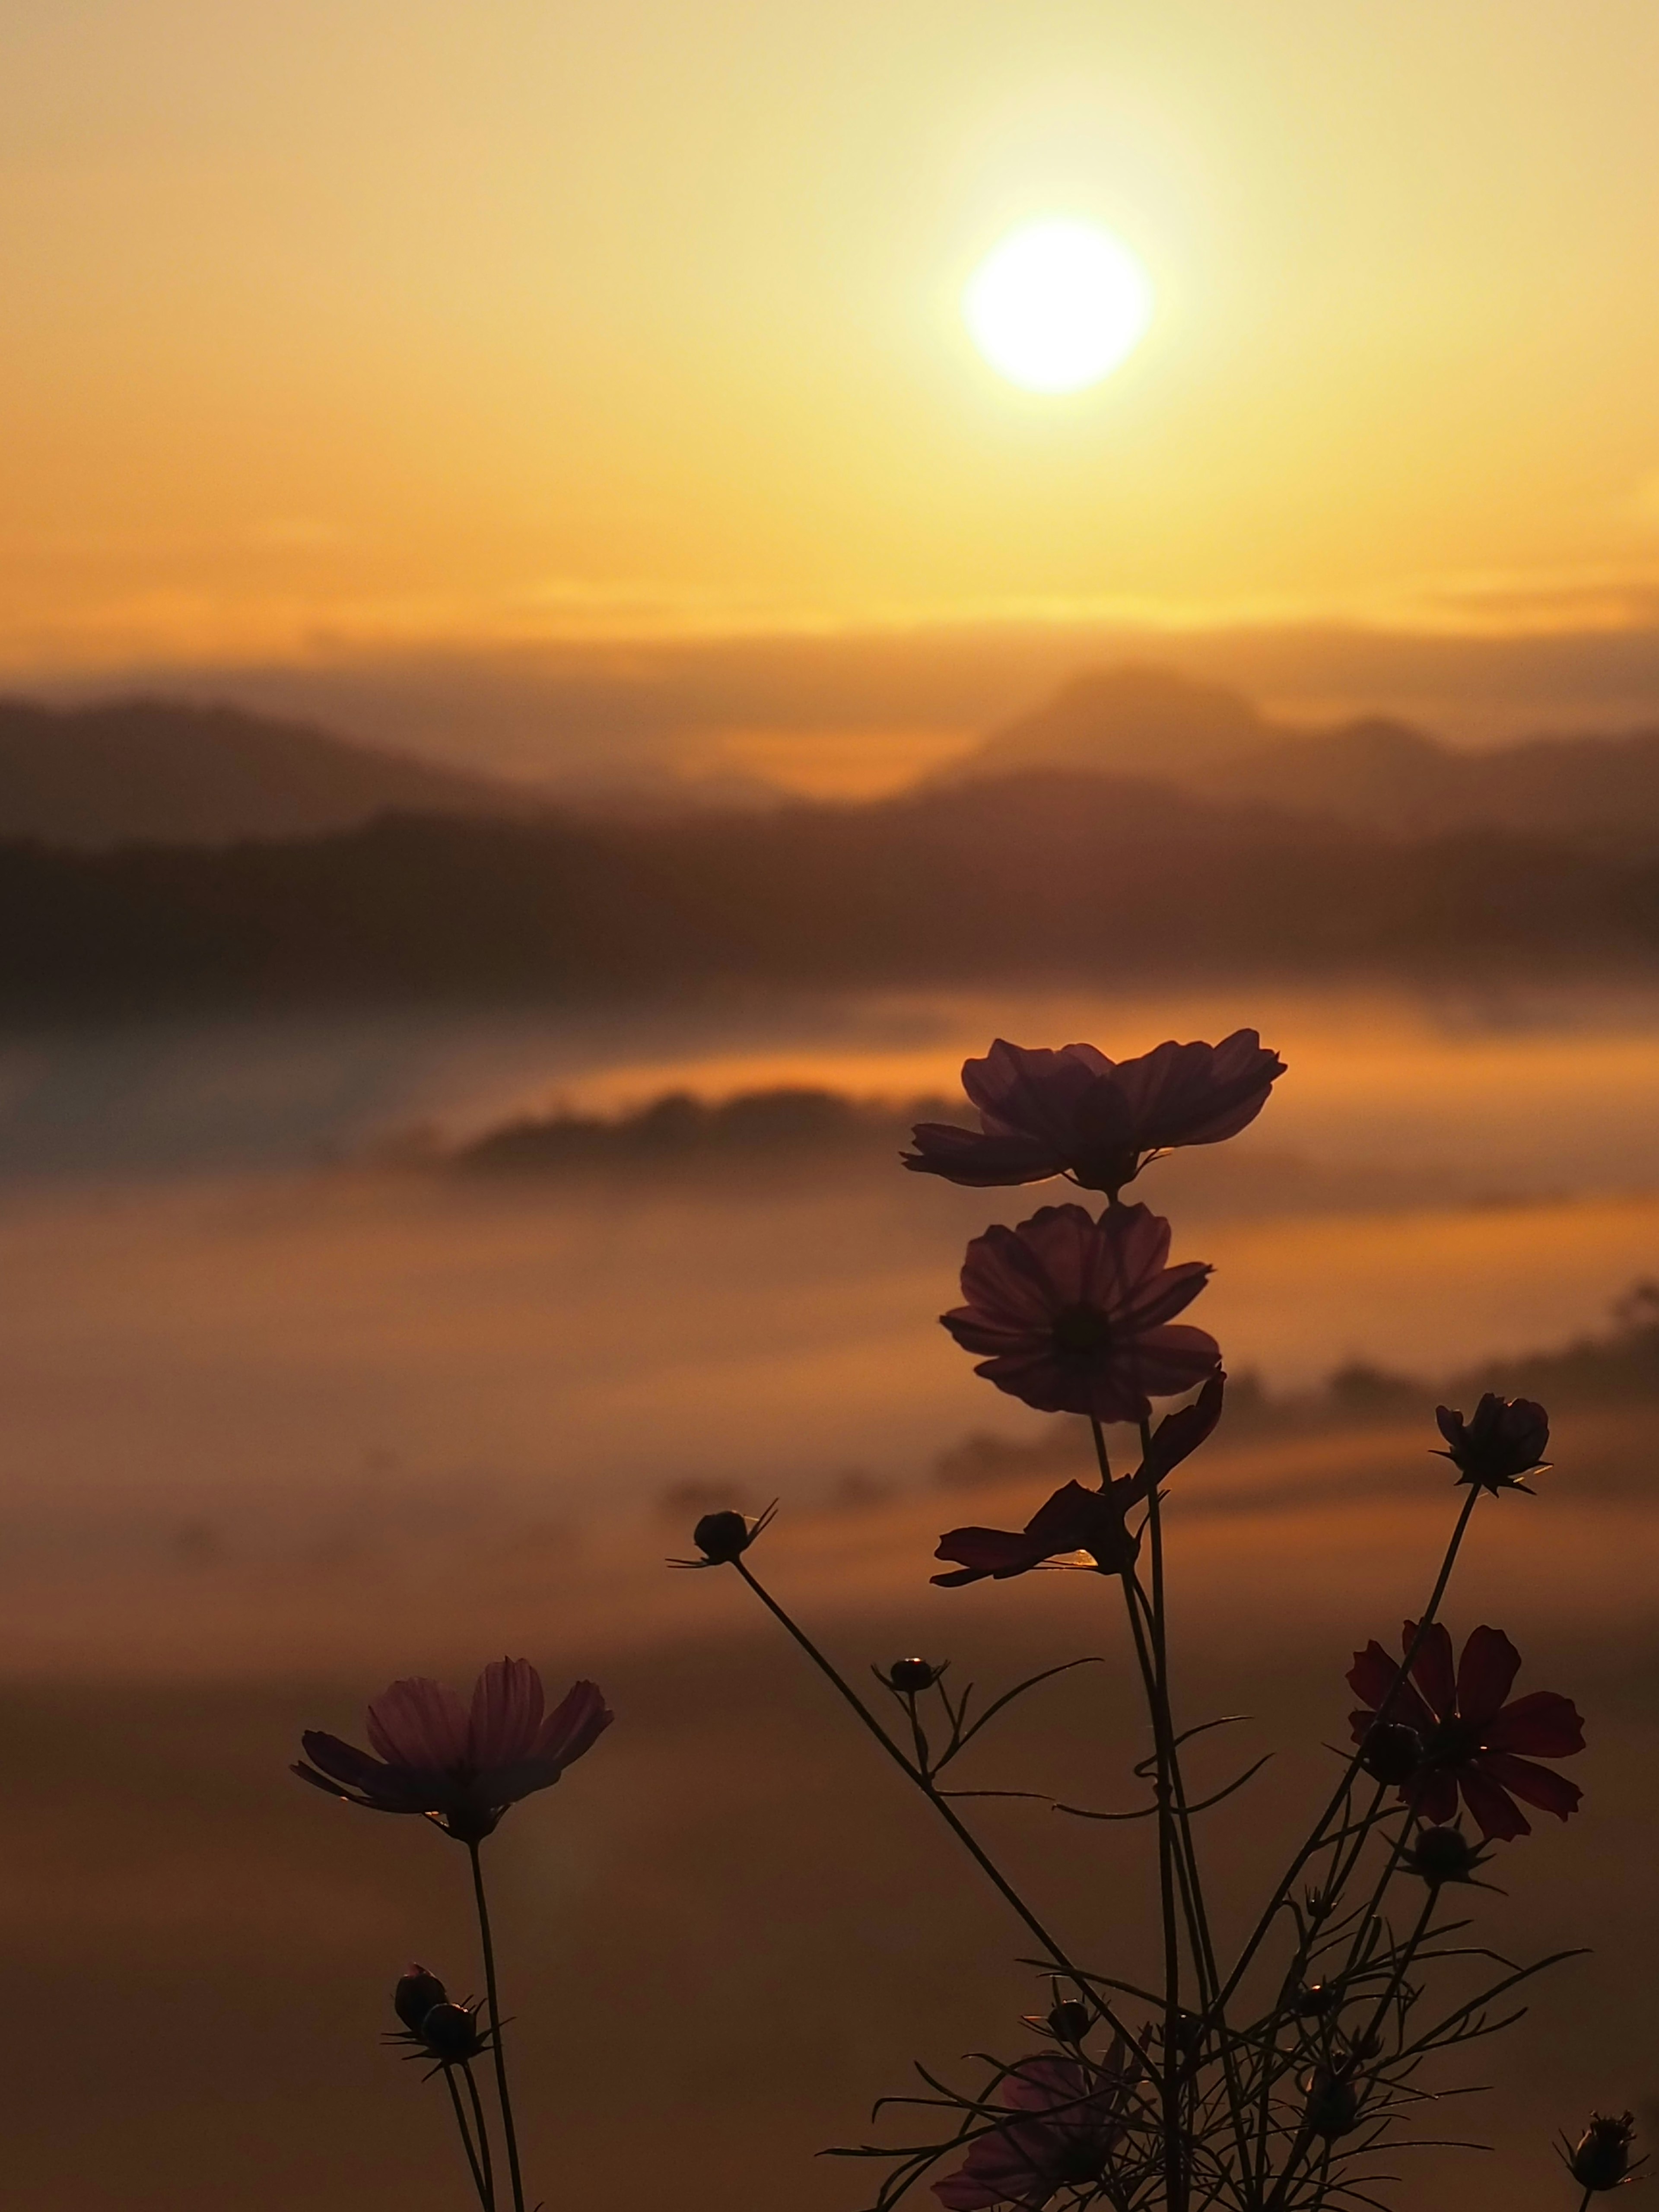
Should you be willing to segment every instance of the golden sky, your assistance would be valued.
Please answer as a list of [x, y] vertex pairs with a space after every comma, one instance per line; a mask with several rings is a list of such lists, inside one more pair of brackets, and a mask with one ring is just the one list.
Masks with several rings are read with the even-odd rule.
[[[1623, 0], [7, 0], [0, 11], [1, 659], [15, 672], [171, 659], [302, 658], [320, 639], [442, 642], [1104, 617], [1182, 629], [1334, 616], [1429, 630], [1598, 628], [1650, 620], [1659, 569], [1658, 9]], [[1151, 336], [1103, 385], [1059, 400], [1019, 394], [975, 355], [957, 312], [965, 276], [1012, 224], [1057, 210], [1112, 224], [1152, 270], [1159, 302]]]

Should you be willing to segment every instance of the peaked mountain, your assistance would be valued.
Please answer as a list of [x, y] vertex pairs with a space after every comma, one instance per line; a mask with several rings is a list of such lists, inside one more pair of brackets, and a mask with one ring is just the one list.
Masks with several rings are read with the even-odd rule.
[[510, 818], [539, 811], [535, 794], [336, 738], [308, 727], [252, 715], [234, 708], [139, 698], [60, 710], [26, 701], [0, 699], [0, 838], [30, 837], [57, 845], [93, 848], [141, 842], [191, 844], [319, 835], [356, 826], [389, 811]]
[[1129, 667], [1077, 677], [1047, 707], [996, 732], [938, 781], [964, 782], [1035, 770], [1140, 777], [1217, 799], [1416, 838], [1487, 829], [1650, 848], [1659, 843], [1659, 728], [1611, 735], [1535, 736], [1480, 751], [1463, 750], [1400, 721], [1369, 717], [1324, 729], [1295, 730], [1273, 725], [1240, 696], [1159, 671]]

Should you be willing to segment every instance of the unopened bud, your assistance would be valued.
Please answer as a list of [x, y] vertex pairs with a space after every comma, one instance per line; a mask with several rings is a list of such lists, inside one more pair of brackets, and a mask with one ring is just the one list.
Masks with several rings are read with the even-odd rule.
[[1297, 2020], [1316, 2020], [1324, 2018], [1338, 2002], [1337, 1993], [1327, 1984], [1299, 1984], [1291, 1996], [1291, 2010]]
[[477, 2031], [475, 2014], [464, 2007], [445, 2002], [434, 2006], [420, 2022], [418, 2035], [433, 2056], [445, 2064], [465, 2063], [478, 2055], [484, 2046]]
[[1407, 1870], [1419, 1876], [1434, 1888], [1448, 1882], [1468, 1882], [1473, 1880], [1475, 1870], [1484, 1863], [1484, 1854], [1455, 1827], [1437, 1826], [1422, 1830], [1401, 1861]]
[[704, 1515], [697, 1522], [693, 1532], [693, 1541], [708, 1565], [729, 1564], [739, 1558], [749, 1547], [757, 1532], [746, 1516], [732, 1509]]
[[945, 1670], [943, 1665], [936, 1665], [921, 1657], [912, 1656], [894, 1661], [881, 1678], [890, 1689], [903, 1694], [914, 1694], [924, 1692], [934, 1685]]
[[1425, 1753], [1422, 1740], [1417, 1730], [1404, 1723], [1383, 1721], [1372, 1727], [1367, 1734], [1358, 1759], [1362, 1770], [1380, 1784], [1396, 1786], [1403, 1784], [1420, 1768]]
[[1080, 2044], [1090, 2031], [1093, 2017], [1091, 2008], [1079, 1999], [1058, 2001], [1046, 2017], [1049, 2032], [1060, 2042], [1073, 2045]]
[[394, 2008], [403, 2026], [411, 2033], [418, 2033], [427, 2013], [447, 2002], [446, 1984], [422, 1966], [412, 1963], [398, 1982], [393, 1993]]
[[1328, 2068], [1318, 2068], [1304, 2082], [1308, 2099], [1304, 2121], [1310, 2132], [1327, 2141], [1334, 2141], [1354, 2130], [1360, 2114], [1358, 2088], [1344, 2074]]
[[1598, 2192], [1613, 2190], [1627, 2179], [1631, 2169], [1630, 2150], [1634, 2132], [1633, 2115], [1627, 2112], [1618, 2117], [1594, 2114], [1588, 2128], [1565, 2160], [1573, 2181], [1587, 2191]]

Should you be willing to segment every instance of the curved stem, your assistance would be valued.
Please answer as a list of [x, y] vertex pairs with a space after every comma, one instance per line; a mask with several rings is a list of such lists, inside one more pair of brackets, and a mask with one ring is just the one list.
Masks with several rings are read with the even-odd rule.
[[476, 2191], [485, 2212], [493, 2212], [493, 2199], [487, 2187], [456, 2083], [453, 2067], [444, 2065], [442, 2071]]
[[505, 2061], [503, 2023], [499, 2000], [495, 1962], [478, 1842], [468, 1842], [485, 1974], [491, 2029], [491, 2050], [513, 2197], [514, 2212], [525, 2212], [525, 2201], [516, 2134]]

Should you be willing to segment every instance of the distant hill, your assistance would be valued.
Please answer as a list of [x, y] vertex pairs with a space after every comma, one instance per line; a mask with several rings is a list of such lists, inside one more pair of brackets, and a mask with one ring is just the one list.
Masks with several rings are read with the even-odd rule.
[[1048, 706], [997, 732], [935, 781], [956, 783], [1042, 769], [1118, 778], [1128, 773], [1205, 795], [1417, 837], [1490, 828], [1650, 849], [1659, 848], [1659, 728], [1615, 735], [1539, 736], [1478, 752], [1458, 749], [1403, 723], [1371, 717], [1311, 732], [1274, 726], [1240, 696], [1153, 669], [1127, 668], [1084, 674], [1065, 686]]
[[549, 817], [525, 823], [393, 816], [325, 838], [208, 848], [138, 845], [93, 854], [0, 844], [0, 1012], [15, 1020], [135, 1014], [165, 1009], [575, 999], [672, 991], [720, 977], [805, 986], [923, 985], [1042, 976], [1115, 986], [1185, 973], [1328, 975], [1362, 969], [1449, 974], [1516, 963], [1530, 974], [1659, 957], [1659, 860], [1599, 854], [1537, 836], [1480, 830], [1404, 843], [1374, 831], [1091, 775], [1031, 774], [866, 805], [627, 823]]
[[254, 716], [233, 708], [136, 698], [60, 711], [21, 700], [0, 699], [0, 837], [33, 837], [53, 844], [93, 848], [131, 842], [222, 843], [240, 838], [302, 836], [348, 829], [392, 810], [506, 817], [532, 811], [538, 802], [520, 790], [345, 742], [308, 727]]

